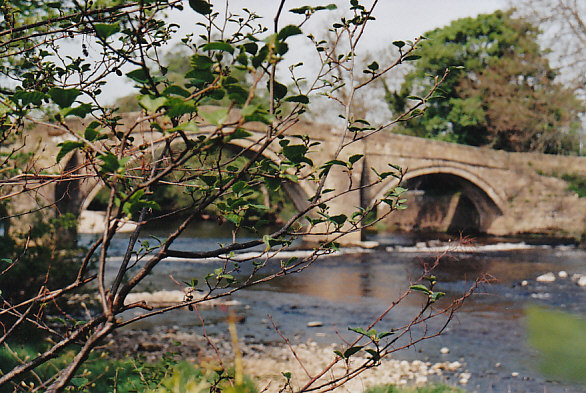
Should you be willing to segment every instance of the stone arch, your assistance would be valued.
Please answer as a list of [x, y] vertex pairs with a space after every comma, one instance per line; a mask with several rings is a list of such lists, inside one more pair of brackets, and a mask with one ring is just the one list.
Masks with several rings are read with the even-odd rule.
[[[301, 210], [307, 206], [309, 197], [315, 193], [313, 185], [303, 180], [297, 183], [287, 183], [283, 184], [283, 188], [289, 196], [297, 209]], [[87, 210], [90, 204], [104, 186], [103, 182], [98, 179], [94, 178], [85, 182], [82, 189], [79, 206], [79, 214]], [[237, 139], [229, 142], [228, 145], [241, 150], [246, 150], [252, 153], [258, 152], [259, 144], [249, 139]], [[270, 146], [262, 152], [262, 156], [274, 162], [279, 163], [280, 159], [277, 153], [278, 150]], [[163, 143], [159, 143], [154, 147], [157, 152], [163, 147]], [[251, 136], [254, 140], [262, 139], [256, 135]], [[182, 144], [182, 141], [176, 140], [175, 144]]]
[[[436, 189], [455, 187], [459, 191], [443, 202], [444, 206], [435, 207], [445, 209], [444, 214], [439, 216], [438, 228], [448, 231], [466, 231], [489, 232], [492, 222], [498, 217], [504, 215], [506, 204], [504, 198], [487, 182], [475, 174], [463, 168], [451, 166], [429, 166], [408, 171], [403, 180], [403, 184], [407, 185], [407, 188], [416, 188], [411, 192], [419, 196], [435, 184]], [[398, 180], [393, 178], [380, 188], [375, 199], [381, 199], [389, 189], [397, 185]], [[418, 220], [426, 213], [420, 210], [412, 220], [417, 225]], [[412, 202], [417, 200], [412, 197]], [[396, 220], [401, 220], [400, 215]], [[464, 213], [468, 217], [463, 217]]]

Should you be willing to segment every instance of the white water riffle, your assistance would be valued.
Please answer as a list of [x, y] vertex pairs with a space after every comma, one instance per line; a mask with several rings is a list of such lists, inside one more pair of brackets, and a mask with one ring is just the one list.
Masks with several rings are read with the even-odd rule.
[[517, 243], [500, 243], [484, 245], [480, 245], [458, 244], [457, 242], [439, 245], [429, 245], [423, 241], [413, 246], [403, 246], [387, 247], [387, 252], [395, 252], [416, 253], [420, 252], [431, 253], [466, 253], [489, 252], [501, 252], [523, 250], [542, 248], [550, 249], [552, 247], [548, 245], [530, 245], [523, 242]]

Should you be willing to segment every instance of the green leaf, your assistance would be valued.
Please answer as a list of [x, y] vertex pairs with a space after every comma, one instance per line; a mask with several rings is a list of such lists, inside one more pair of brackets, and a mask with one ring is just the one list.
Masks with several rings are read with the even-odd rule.
[[374, 349], [369, 348], [364, 350], [371, 355], [373, 360], [376, 361], [378, 361], [380, 358], [380, 354]]
[[350, 358], [353, 355], [360, 351], [363, 347], [364, 346], [355, 346], [349, 348], [344, 352], [343, 357], [346, 359]]
[[13, 263], [13, 260], [8, 258], [0, 258], [0, 263], [4, 263], [11, 264]]
[[95, 128], [91, 127], [87, 127], [84, 133], [84, 138], [90, 142], [96, 140], [100, 135], [98, 131]]
[[[287, 92], [287, 87], [284, 85], [276, 81], [274, 81], [273, 90], [274, 99], [278, 100], [283, 98], [286, 96]], [[267, 84], [267, 88], [270, 92], [270, 81], [268, 81]]]
[[252, 61], [252, 65], [254, 68], [258, 68], [266, 58], [268, 56], [269, 50], [268, 45], [264, 45], [260, 50], [257, 55], [253, 57]]
[[294, 95], [296, 96], [291, 96], [287, 97], [284, 101], [288, 102], [292, 102], [305, 104], [309, 104], [309, 98], [305, 95]]
[[42, 105], [43, 100], [46, 96], [44, 93], [36, 91], [26, 91], [20, 90], [15, 92], [11, 99], [13, 102], [17, 103], [20, 101], [21, 105], [24, 106], [31, 104], [38, 105]]
[[145, 95], [140, 98], [138, 102], [140, 106], [144, 109], [149, 112], [155, 112], [166, 103], [166, 97], [159, 97], [155, 98], [150, 96], [151, 95]]
[[178, 126], [174, 128], [169, 130], [171, 132], [178, 130], [195, 133], [199, 132], [199, 130], [198, 126], [195, 121], [188, 121], [190, 122], [183, 123]]
[[233, 192], [237, 194], [241, 192], [246, 186], [247, 188], [247, 183], [243, 181], [237, 181], [232, 187]]
[[333, 10], [337, 9], [337, 5], [335, 4], [327, 4], [329, 5], [321, 6], [317, 6], [313, 7], [307, 6], [300, 7], [298, 8], [290, 9], [289, 12], [296, 14], [301, 14], [312, 13], [316, 11], [325, 10]]
[[227, 94], [228, 92], [228, 97], [238, 105], [243, 105], [246, 101], [248, 97], [248, 91], [241, 86], [239, 85], [233, 84], [235, 85], [226, 85], [225, 87]]
[[405, 57], [404, 56], [403, 61], [411, 61], [416, 60], [421, 58], [421, 56], [419, 55], [410, 55]]
[[211, 51], [213, 50], [230, 52], [228, 53], [232, 54], [234, 53], [234, 48], [229, 43], [225, 42], [217, 41], [219, 42], [212, 42], [205, 45], [202, 48], [203, 51]]
[[214, 125], [219, 126], [224, 122], [225, 122], [228, 116], [228, 108], [222, 108], [212, 112], [208, 112], [202, 111], [200, 113], [203, 118], [211, 124]]
[[291, 161], [295, 163], [301, 162], [301, 157], [302, 159], [305, 155], [307, 151], [307, 147], [304, 145], [286, 145], [288, 146], [284, 146], [282, 151], [284, 156]]
[[85, 385], [89, 384], [89, 380], [87, 378], [81, 377], [75, 377], [71, 379], [71, 383], [73, 386], [80, 387], [85, 386]]
[[302, 34], [301, 30], [298, 26], [294, 25], [287, 25], [278, 32], [277, 36], [277, 40], [282, 41], [291, 36]]
[[253, 134], [241, 128], [237, 128], [234, 132], [228, 135], [227, 136], [226, 141], [228, 142], [237, 139], [244, 139], [249, 137]]
[[267, 187], [271, 190], [273, 191], [277, 191], [280, 188], [281, 184], [281, 179], [267, 176], [264, 177], [264, 182]]
[[217, 177], [215, 176], [202, 175], [198, 177], [206, 184], [206, 185], [210, 187], [214, 186], [217, 180]]
[[259, 107], [259, 105], [248, 105], [241, 110], [241, 115], [245, 118], [246, 118], [252, 115], [256, 112]]
[[63, 158], [66, 155], [70, 152], [76, 149], [84, 146], [84, 142], [74, 141], [66, 141], [61, 143], [60, 143], [56, 146], [61, 146], [61, 148], [56, 158], [56, 162], [59, 163]]
[[413, 290], [423, 292], [429, 295], [430, 294], [432, 293], [426, 286], [419, 284], [415, 285], [410, 286], [410, 289]]
[[116, 172], [119, 168], [120, 166], [120, 162], [119, 162], [117, 157], [113, 154], [108, 152], [108, 153], [97, 156], [102, 161], [101, 170], [106, 173], [112, 173]]
[[93, 25], [97, 34], [100, 38], [105, 39], [114, 34], [120, 31], [120, 27], [118, 23], [106, 24], [108, 23], [97, 23]]
[[373, 71], [377, 71], [379, 68], [379, 64], [375, 61], [372, 62], [372, 63], [367, 66], [367, 68]]
[[361, 154], [357, 154], [352, 156], [349, 158], [350, 165], [351, 163], [352, 165], [362, 158], [365, 155]]
[[88, 103], [82, 103], [82, 104], [74, 108], [67, 108], [62, 111], [63, 116], [65, 117], [72, 116], [76, 116], [81, 118], [85, 118], [88, 114], [92, 112], [92, 105]]
[[70, 106], [81, 93], [79, 90], [74, 88], [70, 89], [65, 89], [54, 87], [49, 90], [49, 95], [54, 102], [61, 108], [65, 108]]
[[190, 114], [196, 112], [196, 108], [193, 103], [193, 101], [185, 101], [181, 99], [174, 97], [169, 97], [166, 101], [165, 105], [168, 109], [167, 115], [170, 117], [180, 117], [185, 114]]
[[294, 8], [289, 10], [289, 12], [296, 14], [304, 14], [312, 9], [312, 7], [308, 6], [302, 6], [304, 7]]
[[384, 337], [390, 336], [394, 334], [394, 332], [389, 331], [387, 332], [381, 332], [378, 337], [380, 338], [378, 339], [386, 338]]
[[163, 92], [164, 95], [175, 95], [180, 96], [186, 98], [190, 96], [191, 95], [189, 91], [179, 86], [175, 85], [168, 86]]
[[210, 57], [196, 54], [191, 57], [190, 62], [191, 66], [196, 69], [201, 70], [206, 70], [210, 68], [214, 63], [212, 59]]
[[192, 9], [196, 12], [203, 15], [207, 15], [211, 13], [212, 11], [212, 6], [208, 1], [202, 0], [189, 0], [189, 4]]
[[126, 74], [127, 77], [140, 84], [144, 84], [148, 82], [148, 75], [143, 68], [139, 68], [139, 69], [134, 70]]
[[367, 332], [362, 328], [358, 327], [356, 328], [348, 327], [348, 330], [355, 332], [362, 335], [367, 335]]
[[400, 49], [401, 48], [405, 46], [405, 42], [403, 41], [394, 41], [392, 44]]
[[257, 44], [253, 42], [251, 42], [243, 44], [244, 50], [248, 53], [252, 55], [254, 55], [257, 53], [258, 49], [258, 44]]
[[342, 214], [338, 215], [330, 217], [330, 221], [334, 222], [337, 226], [341, 226], [347, 221], [347, 217], [345, 214]]
[[432, 303], [436, 301], [442, 297], [445, 296], [445, 293], [441, 292], [434, 292], [430, 297], [430, 302], [432, 302]]

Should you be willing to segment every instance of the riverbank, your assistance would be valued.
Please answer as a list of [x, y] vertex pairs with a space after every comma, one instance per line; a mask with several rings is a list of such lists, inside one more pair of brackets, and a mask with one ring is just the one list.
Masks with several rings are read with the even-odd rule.
[[[311, 340], [289, 346], [283, 343], [262, 344], [250, 338], [243, 337], [238, 343], [238, 348], [242, 355], [244, 373], [254, 380], [259, 390], [269, 393], [278, 393], [285, 382], [282, 372], [292, 373], [291, 384], [294, 390], [301, 388], [309, 379], [308, 375], [315, 376], [335, 358], [334, 350], [339, 349], [335, 344], [319, 344]], [[106, 348], [113, 358], [121, 359], [130, 354], [135, 357], [142, 356], [149, 362], [156, 362], [166, 353], [176, 353], [180, 359], [189, 361], [198, 366], [207, 367], [220, 362], [219, 357], [227, 368], [232, 366], [235, 352], [230, 338], [225, 336], [215, 336], [208, 339], [198, 334], [182, 331], [172, 328], [162, 328], [152, 331], [133, 331], [129, 330], [118, 332]], [[431, 363], [420, 360], [402, 360], [391, 358], [382, 359], [378, 367], [367, 370], [358, 377], [338, 388], [333, 392], [362, 392], [371, 387], [383, 385], [408, 386], [423, 386], [433, 382], [442, 382], [450, 385], [463, 387], [468, 383], [471, 374], [466, 370], [466, 365], [457, 360]], [[326, 374], [323, 381], [344, 375], [346, 370], [344, 361], [339, 364]], [[367, 357], [357, 354], [352, 357], [351, 364], [355, 366], [367, 361]]]

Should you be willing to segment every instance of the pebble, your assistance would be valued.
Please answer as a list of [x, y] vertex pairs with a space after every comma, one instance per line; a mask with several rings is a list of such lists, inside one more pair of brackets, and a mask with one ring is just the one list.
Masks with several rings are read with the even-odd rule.
[[465, 373], [461, 373], [460, 376], [459, 383], [463, 385], [467, 384], [469, 380], [471, 377], [471, 373], [467, 372], [463, 372]]
[[568, 273], [566, 271], [562, 270], [558, 272], [558, 277], [561, 278], [566, 278], [568, 277]]
[[[360, 377], [350, 381], [344, 387], [333, 392], [359, 392], [376, 385], [407, 385], [424, 386], [439, 375], [442, 379], [458, 381], [462, 379], [462, 385], [469, 382], [468, 370], [462, 373], [464, 365], [461, 361], [447, 361], [435, 363], [419, 360], [408, 361], [388, 357], [381, 360], [381, 366], [365, 371]], [[116, 342], [110, 344], [108, 348], [115, 358], [124, 358], [129, 351], [140, 352], [148, 361], [157, 362], [163, 353], [177, 350], [174, 343], [178, 341], [182, 343], [181, 352], [185, 360], [197, 362], [204, 358], [215, 359], [216, 355], [205, 338], [197, 334], [176, 329], [167, 331], [146, 331], [118, 332]], [[305, 380], [305, 372], [292, 354], [289, 346], [280, 344], [270, 345], [255, 342], [254, 338], [245, 336], [238, 342], [242, 352], [244, 365], [251, 378], [257, 379], [259, 386], [271, 386], [266, 393], [279, 393], [279, 384], [275, 382], [275, 375], [280, 382], [282, 370], [287, 370], [292, 372], [300, 383]], [[339, 350], [338, 346], [317, 344], [314, 340], [308, 339], [305, 343], [292, 343], [292, 347], [310, 373], [314, 374], [331, 362], [334, 356], [334, 350]], [[211, 338], [225, 360], [233, 358], [233, 349], [228, 336], [218, 336]], [[353, 366], [364, 363], [370, 356], [363, 350], [352, 356], [351, 361]], [[347, 371], [345, 362], [340, 362], [331, 372], [343, 374]], [[151, 351], [145, 346], [136, 345], [145, 341], [161, 347], [158, 351]]]
[[552, 272], [548, 272], [537, 277], [536, 280], [536, 281], [541, 282], [553, 282], [556, 280], [555, 276]]
[[534, 299], [547, 299], [551, 297], [551, 294], [547, 293], [533, 293], [529, 296]]
[[521, 286], [526, 286], [528, 285], [528, 281], [527, 280], [523, 280], [522, 282], [521, 280]]
[[512, 372], [511, 375], [513, 377], [518, 377], [519, 375], [519, 373], [517, 372]]
[[440, 353], [443, 354], [448, 354], [450, 351], [450, 349], [446, 347], [442, 347], [440, 350]]
[[307, 327], [319, 327], [323, 326], [323, 322], [319, 321], [311, 321], [307, 323]]
[[586, 276], [582, 276], [577, 280], [577, 284], [582, 287], [586, 286]]

